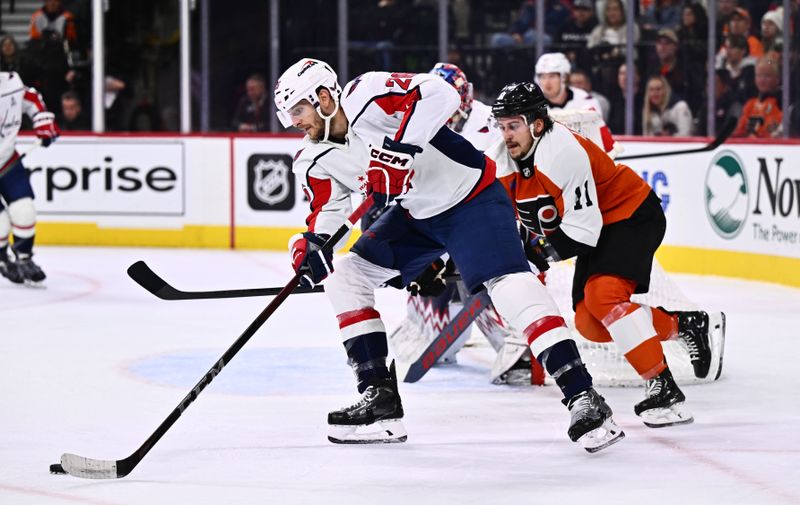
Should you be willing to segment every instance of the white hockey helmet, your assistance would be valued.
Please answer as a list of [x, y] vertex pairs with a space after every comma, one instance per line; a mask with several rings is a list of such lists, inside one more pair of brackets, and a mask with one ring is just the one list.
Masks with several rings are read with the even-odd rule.
[[[329, 65], [323, 61], [309, 58], [303, 58], [288, 68], [280, 77], [274, 88], [274, 100], [277, 111], [277, 115], [283, 126], [287, 128], [292, 126], [292, 120], [288, 111], [302, 100], [308, 100], [326, 122], [326, 139], [327, 137], [327, 128], [330, 118], [337, 112], [339, 105], [339, 100], [342, 90], [338, 82], [337, 75]], [[325, 116], [321, 111], [317, 91], [321, 86], [329, 89], [337, 107], [331, 115]]]
[[545, 53], [540, 56], [535, 66], [535, 82], [539, 84], [538, 76], [542, 74], [557, 73], [562, 76], [562, 80], [566, 80], [571, 71], [571, 63], [563, 53], [559, 52], [552, 53]]

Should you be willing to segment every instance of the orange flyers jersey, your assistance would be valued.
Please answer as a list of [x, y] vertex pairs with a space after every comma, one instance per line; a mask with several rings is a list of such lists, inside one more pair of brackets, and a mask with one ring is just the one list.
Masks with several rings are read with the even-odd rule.
[[628, 219], [649, 194], [650, 188], [643, 179], [627, 166], [615, 163], [598, 145], [556, 122], [552, 130], [543, 135], [531, 155], [533, 170], [523, 168], [531, 165], [530, 159], [517, 163], [511, 158], [503, 141], [494, 144], [485, 154], [497, 163], [497, 175], [514, 202], [519, 220], [534, 233], [544, 236], [559, 228], [572, 240], [594, 247], [597, 243], [602, 226]]

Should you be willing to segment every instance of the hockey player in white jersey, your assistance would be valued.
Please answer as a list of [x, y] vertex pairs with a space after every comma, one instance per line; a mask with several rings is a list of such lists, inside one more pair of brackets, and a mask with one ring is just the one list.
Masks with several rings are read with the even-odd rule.
[[[445, 256], [441, 261], [435, 261], [416, 279], [408, 287], [411, 294], [407, 303], [407, 316], [389, 336], [390, 341], [401, 362], [412, 363], [420, 358], [428, 346], [447, 325], [460, 308], [462, 302], [468, 294], [462, 282], [447, 285], [444, 277], [454, 269]], [[472, 85], [463, 71], [454, 64], [439, 62], [429, 73], [439, 76], [454, 87], [459, 94], [461, 102], [457, 111], [447, 122], [447, 126], [465, 138], [477, 149], [483, 151], [501, 138], [492, 118], [490, 107], [474, 98]], [[526, 342], [507, 328], [493, 306], [489, 305], [474, 321], [498, 354], [491, 370], [490, 379], [494, 384], [531, 384], [531, 372], [530, 353]], [[457, 354], [469, 339], [471, 326], [467, 326], [437, 362], [442, 363], [455, 363]]]
[[[539, 86], [547, 101], [548, 111], [555, 120], [565, 123], [570, 128], [579, 132], [602, 147], [612, 158], [621, 151], [621, 147], [614, 140], [608, 127], [602, 119], [600, 104], [589, 93], [582, 89], [569, 86], [568, 81], [571, 70], [571, 64], [565, 55], [559, 52], [542, 54], [536, 62], [534, 81]], [[579, 112], [592, 111], [596, 112], [596, 117], [591, 119], [600, 126], [590, 132], [582, 131], [569, 121], [571, 111]]]
[[[432, 261], [446, 252], [454, 259], [469, 290], [476, 290], [485, 284], [499, 312], [524, 333], [535, 356], [554, 377], [570, 407], [571, 420], [567, 435], [593, 453], [624, 437], [611, 418], [611, 410], [593, 389], [591, 379], [552, 298], [531, 272], [521, 246], [510, 201], [495, 176], [495, 164], [462, 137], [444, 125], [461, 103], [454, 88], [434, 75], [367, 72], [347, 84], [341, 92], [334, 71], [324, 62], [304, 58], [285, 71], [275, 87], [275, 101], [282, 123], [306, 131], [306, 143], [328, 143], [336, 149], [345, 149], [363, 170], [364, 188], [380, 206], [395, 203], [361, 236], [349, 253], [333, 262], [319, 247], [321, 236], [311, 230], [293, 242], [292, 264], [308, 283], [319, 283], [330, 274], [325, 290], [337, 316], [342, 340], [356, 376], [361, 399], [353, 405], [328, 414], [329, 440], [338, 443], [402, 442], [408, 437], [402, 423], [403, 411], [394, 374], [386, 362], [388, 353], [385, 328], [375, 305], [374, 289], [399, 275], [408, 284]], [[324, 218], [344, 222], [347, 211], [322, 204], [315, 216], [316, 224]], [[332, 178], [350, 179], [353, 169], [330, 164]], [[570, 401], [589, 392], [600, 401], [596, 402]], [[315, 163], [306, 159], [304, 149], [297, 158], [307, 167]]]
[[[0, 115], [4, 118], [0, 128], [0, 274], [15, 283], [39, 284], [47, 278], [41, 268], [32, 260], [35, 235], [36, 212], [33, 201], [34, 194], [20, 156], [16, 149], [16, 139], [22, 120], [22, 113], [26, 114], [32, 119], [35, 133], [42, 145], [46, 147], [58, 137], [59, 130], [55, 122], [53, 113], [47, 111], [41, 96], [34, 88], [26, 87], [15, 72], [0, 72]], [[13, 235], [13, 246], [9, 248], [9, 235]]]

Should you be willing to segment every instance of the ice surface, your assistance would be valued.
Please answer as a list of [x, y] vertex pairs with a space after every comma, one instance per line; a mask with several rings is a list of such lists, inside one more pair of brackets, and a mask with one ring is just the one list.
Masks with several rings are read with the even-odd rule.
[[[467, 348], [459, 355], [460, 365], [435, 368], [418, 384], [402, 385], [409, 442], [375, 446], [336, 446], [326, 441], [326, 412], [351, 402], [356, 396], [333, 316], [323, 294], [292, 295], [127, 478], [113, 481], [91, 481], [47, 473], [64, 451], [101, 459], [124, 459], [144, 441], [270, 300], [266, 298], [168, 302], [154, 297], [126, 278], [126, 266], [141, 258], [179, 289], [192, 290], [282, 286], [290, 277], [286, 254], [230, 251], [41, 247], [36, 259], [50, 276], [45, 291], [19, 287], [0, 279], [0, 358], [0, 505], [85, 503], [95, 505], [362, 503], [405, 504], [581, 503], [602, 504], [800, 504], [800, 375], [797, 370], [800, 290], [745, 281], [693, 276], [675, 276], [679, 285], [691, 298], [709, 310], [724, 310], [729, 318], [723, 380], [684, 388], [696, 419], [693, 425], [655, 430], [644, 427], [632, 410], [644, 391], [640, 389], [602, 389], [628, 438], [607, 450], [591, 456], [566, 438], [568, 415], [555, 388], [511, 388], [487, 384], [492, 352], [487, 348]], [[381, 290], [377, 307], [391, 328], [405, 311], [402, 292]]]

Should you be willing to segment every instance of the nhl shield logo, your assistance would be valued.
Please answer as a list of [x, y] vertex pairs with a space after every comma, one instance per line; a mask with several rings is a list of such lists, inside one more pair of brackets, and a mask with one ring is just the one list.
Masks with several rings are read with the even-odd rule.
[[294, 205], [294, 179], [291, 169], [291, 155], [271, 155], [257, 154], [250, 157], [248, 161], [248, 200], [250, 207], [256, 210], [290, 210]]

